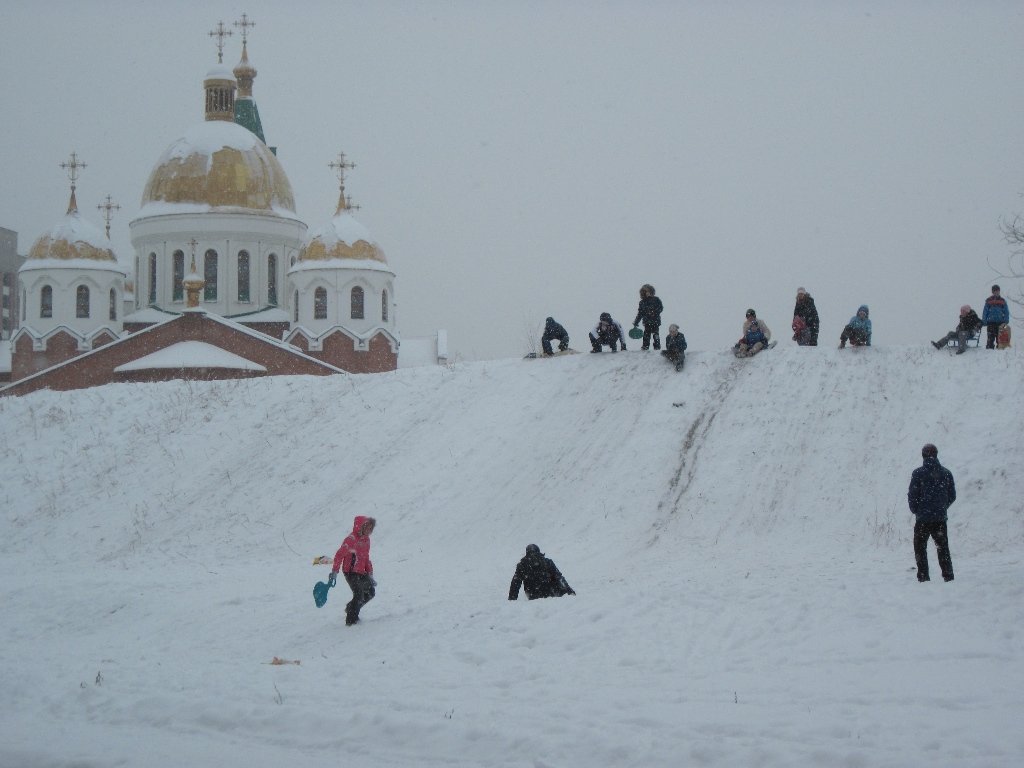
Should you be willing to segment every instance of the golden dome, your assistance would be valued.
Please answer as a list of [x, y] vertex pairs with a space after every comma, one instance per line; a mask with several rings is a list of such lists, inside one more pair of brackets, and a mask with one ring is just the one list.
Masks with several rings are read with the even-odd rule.
[[72, 192], [71, 201], [66, 215], [47, 233], [39, 237], [32, 246], [27, 256], [27, 260], [57, 259], [61, 260], [82, 259], [106, 262], [117, 262], [116, 256], [109, 246], [109, 242], [102, 234], [98, 228], [81, 218], [77, 208], [74, 192]]
[[371, 238], [368, 229], [353, 218], [346, 208], [342, 208], [326, 226], [314, 232], [300, 251], [298, 261], [323, 261], [337, 259], [360, 260], [371, 260], [387, 264], [383, 250]]
[[279, 211], [294, 214], [295, 208], [291, 185], [281, 165], [269, 148], [247, 129], [233, 123], [220, 121], [208, 121], [192, 127], [166, 150], [151, 173], [142, 196], [142, 215], [147, 215], [146, 206], [156, 203], [199, 205], [217, 209], [241, 209], [261, 211]]

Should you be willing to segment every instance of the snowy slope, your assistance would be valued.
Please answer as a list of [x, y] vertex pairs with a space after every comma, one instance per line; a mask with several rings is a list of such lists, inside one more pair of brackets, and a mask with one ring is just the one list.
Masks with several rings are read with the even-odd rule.
[[[954, 356], [925, 347], [846, 350], [782, 347], [749, 360], [697, 350], [679, 375], [654, 354], [581, 355], [534, 361], [503, 360], [369, 376], [129, 385], [0, 399], [0, 418], [10, 439], [0, 450], [4, 510], [0, 570], [5, 618], [0, 631], [0, 766], [282, 765], [312, 758], [374, 766], [817, 765], [1017, 765], [1024, 757], [1018, 719], [1024, 703], [1024, 563], [1024, 432], [1018, 400], [1024, 364], [1015, 350]], [[905, 487], [927, 440], [956, 475], [960, 498], [951, 511], [950, 535], [957, 581], [915, 581]], [[378, 517], [372, 552], [380, 587], [356, 628], [343, 627], [344, 584], [317, 611], [309, 591], [328, 569], [310, 565], [314, 555], [332, 554], [357, 513]], [[531, 541], [556, 560], [579, 596], [561, 600], [509, 603], [505, 598], [515, 563]], [[274, 655], [303, 663], [271, 667]]]

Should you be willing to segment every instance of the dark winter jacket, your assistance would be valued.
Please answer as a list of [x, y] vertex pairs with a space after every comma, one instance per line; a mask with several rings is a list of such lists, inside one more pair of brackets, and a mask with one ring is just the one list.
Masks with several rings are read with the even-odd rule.
[[551, 559], [547, 558], [538, 549], [532, 548], [519, 562], [510, 586], [509, 600], [517, 600], [521, 584], [529, 600], [575, 594]]
[[674, 354], [681, 354], [688, 348], [684, 333], [680, 332], [674, 335], [670, 334], [666, 335], [664, 340], [666, 353]]
[[985, 324], [996, 323], [1008, 323], [1010, 319], [1008, 306], [1005, 299], [998, 295], [992, 294], [985, 302], [983, 311], [982, 320]]
[[922, 466], [913, 471], [908, 492], [908, 501], [910, 509], [920, 521], [931, 522], [946, 521], [948, 507], [956, 500], [955, 482], [952, 473], [940, 464], [936, 457], [925, 457]]
[[553, 339], [559, 339], [568, 342], [569, 336], [566, 330], [557, 322], [552, 317], [547, 317], [543, 334], [543, 338], [550, 340]]
[[969, 312], [961, 316], [957, 328], [957, 332], [964, 332], [971, 336], [980, 331], [983, 326], [983, 322], [972, 309]]
[[652, 294], [640, 299], [638, 307], [638, 312], [633, 324], [635, 326], [639, 324], [642, 320], [645, 326], [661, 327], [661, 315], [663, 311], [663, 304], [659, 297]]
[[811, 333], [812, 339], [816, 342], [819, 332], [820, 321], [813, 298], [808, 294], [803, 294], [796, 302], [794, 309], [794, 317], [798, 317], [802, 319], [806, 327]]

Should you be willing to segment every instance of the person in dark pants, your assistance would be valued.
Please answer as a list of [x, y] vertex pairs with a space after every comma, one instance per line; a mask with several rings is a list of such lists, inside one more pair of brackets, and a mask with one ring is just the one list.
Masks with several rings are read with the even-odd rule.
[[685, 337], [680, 331], [678, 325], [674, 324], [670, 324], [668, 333], [665, 338], [665, 344], [666, 348], [661, 354], [674, 364], [676, 371], [682, 370], [685, 360], [685, 351], [687, 348], [687, 343]]
[[955, 340], [959, 343], [956, 354], [962, 354], [967, 350], [967, 340], [979, 333], [983, 325], [981, 320], [969, 305], [963, 305], [960, 309], [960, 318], [956, 329], [937, 341], [933, 341], [932, 345], [938, 350], [944, 349], [950, 341]]
[[557, 322], [551, 317], [546, 318], [544, 331], [541, 339], [543, 354], [547, 356], [553, 355], [553, 351], [551, 343], [555, 339], [559, 340], [559, 351], [564, 351], [568, 349], [569, 345], [569, 335], [563, 326]]
[[370, 548], [370, 535], [374, 531], [376, 520], [372, 517], [359, 515], [354, 518], [352, 531], [343, 541], [335, 556], [328, 584], [332, 587], [336, 584], [337, 573], [341, 570], [352, 592], [352, 599], [346, 606], [346, 625], [350, 626], [358, 622], [360, 609], [374, 597], [376, 583], [373, 577], [373, 567], [369, 556]]
[[927, 551], [928, 538], [934, 538], [938, 560], [944, 580], [948, 582], [954, 579], [953, 567], [948, 543], [947, 520], [947, 510], [956, 499], [955, 483], [952, 473], [938, 462], [936, 446], [929, 443], [922, 447], [923, 465], [913, 471], [908, 492], [909, 508], [916, 518], [913, 541], [917, 568], [917, 577], [920, 582], [929, 581], [929, 569]]
[[617, 352], [617, 344], [621, 344], [621, 348], [624, 352], [626, 348], [625, 336], [621, 324], [614, 320], [608, 312], [600, 314], [599, 322], [589, 334], [593, 353], [600, 353], [604, 345], [610, 346], [612, 352]]
[[653, 337], [653, 345], [655, 350], [660, 350], [661, 346], [659, 333], [663, 308], [661, 300], [656, 296], [655, 288], [649, 284], [644, 284], [640, 290], [640, 299], [638, 307], [638, 311], [632, 327], [636, 328], [642, 321], [644, 326], [641, 350], [648, 351]]
[[1008, 306], [1005, 299], [1001, 295], [1000, 285], [992, 285], [992, 294], [986, 300], [983, 308], [982, 321], [987, 328], [987, 336], [986, 349], [995, 349], [1000, 326], [1005, 323], [1009, 323], [1010, 317]]
[[531, 544], [526, 547], [526, 554], [519, 562], [510, 586], [509, 601], [517, 600], [521, 585], [529, 600], [575, 594], [551, 559], [545, 557], [537, 545]]
[[813, 299], [804, 287], [799, 287], [797, 291], [796, 301], [794, 309], [794, 320], [793, 324], [794, 340], [801, 346], [817, 346], [820, 324], [818, 313]]

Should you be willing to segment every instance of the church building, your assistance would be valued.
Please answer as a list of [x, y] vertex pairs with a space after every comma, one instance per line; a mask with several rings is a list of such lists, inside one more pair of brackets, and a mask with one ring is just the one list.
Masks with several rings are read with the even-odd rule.
[[[252, 24], [243, 14], [241, 59], [233, 71], [221, 63], [227, 30], [217, 25], [218, 62], [203, 79], [204, 121], [188, 127], [158, 158], [145, 184], [138, 214], [129, 224], [133, 253], [130, 271], [121, 265], [103, 234], [80, 215], [75, 197], [82, 163], [74, 152], [64, 166], [72, 182], [67, 214], [35, 241], [18, 273], [19, 328], [11, 337], [11, 383], [0, 394], [20, 394], [42, 388], [72, 389], [112, 382], [236, 378], [271, 375], [385, 372], [397, 369], [400, 341], [396, 327], [396, 276], [379, 245], [353, 214], [354, 208], [345, 190], [345, 172], [354, 167], [341, 153], [329, 166], [338, 174], [340, 192], [334, 215], [310, 231], [296, 213], [291, 184], [274, 148], [267, 145], [252, 90], [257, 72], [248, 59], [247, 33]], [[443, 331], [435, 341], [437, 354], [443, 354]]]

